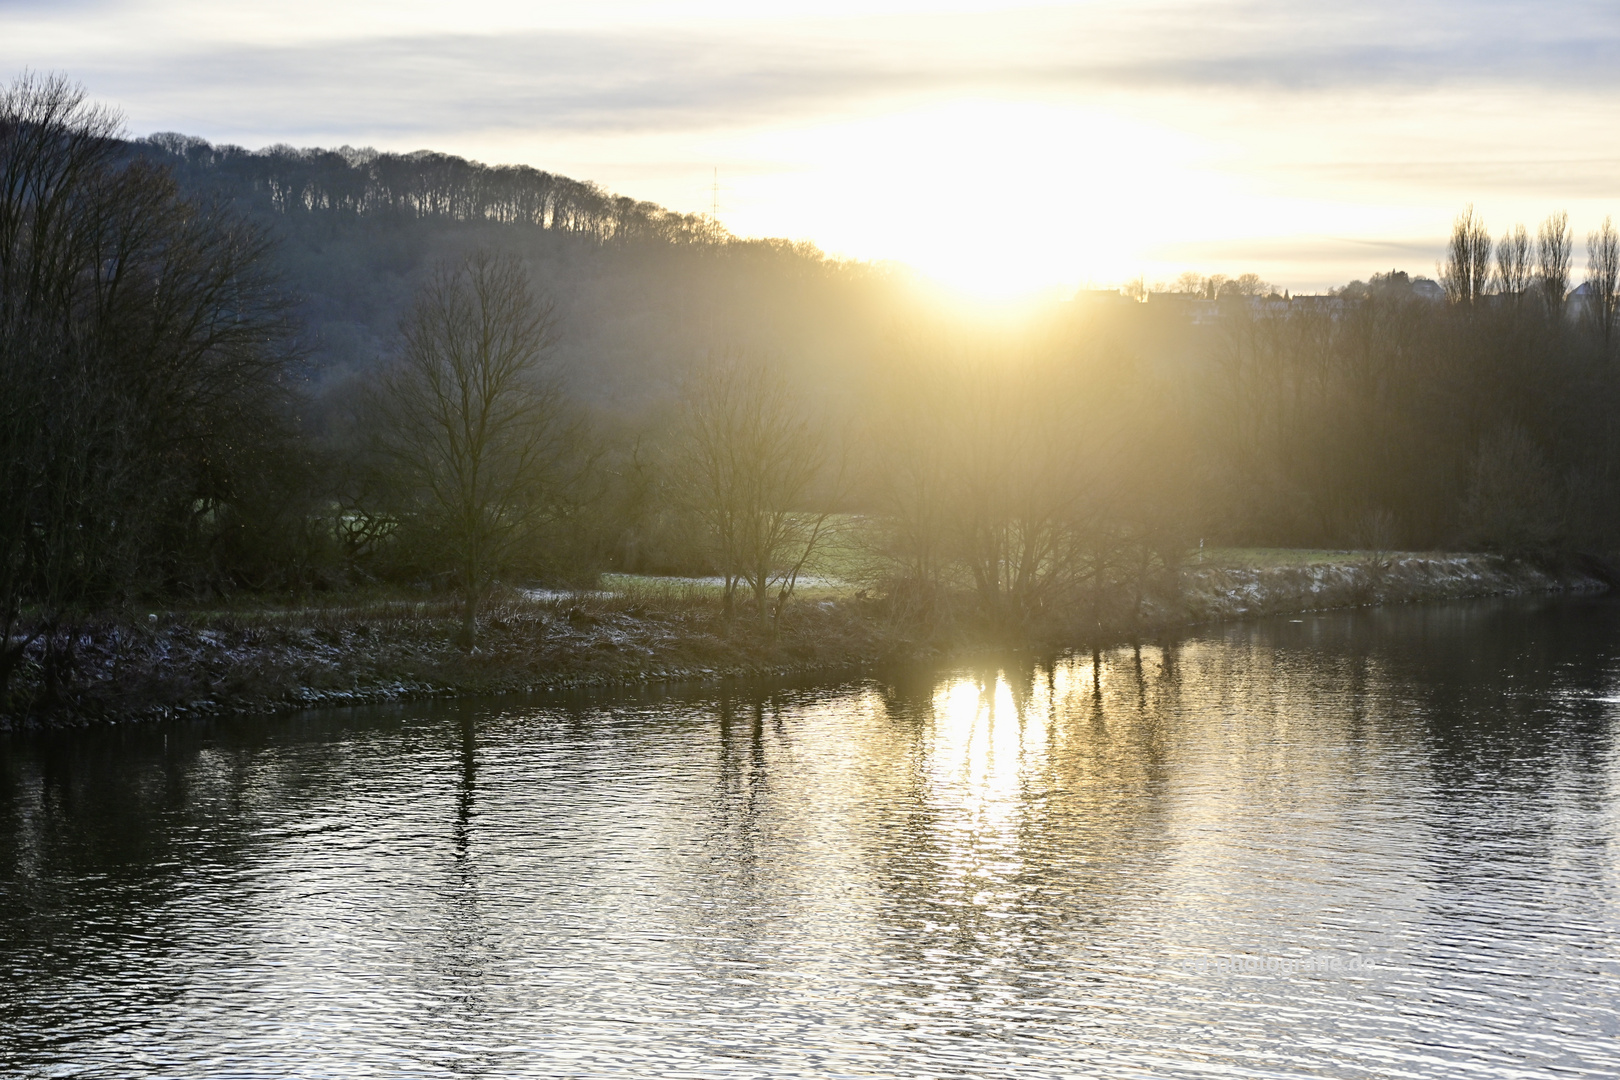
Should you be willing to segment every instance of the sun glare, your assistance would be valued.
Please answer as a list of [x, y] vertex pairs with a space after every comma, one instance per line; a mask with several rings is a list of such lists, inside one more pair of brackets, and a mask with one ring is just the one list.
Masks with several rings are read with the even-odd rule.
[[[947, 286], [985, 299], [1005, 299], [1094, 280], [1122, 280], [1135, 274], [1144, 244], [1142, 218], [1170, 198], [1196, 164], [1198, 146], [1184, 136], [1087, 109], [1015, 100], [969, 99], [802, 129], [757, 134], [746, 149], [751, 157], [779, 162], [781, 170], [742, 178], [730, 196], [735, 210], [721, 219], [738, 232], [773, 231], [761, 218], [769, 204], [775, 229], [812, 237], [834, 254], [903, 261]], [[797, 208], [791, 221], [780, 220], [782, 205]]]

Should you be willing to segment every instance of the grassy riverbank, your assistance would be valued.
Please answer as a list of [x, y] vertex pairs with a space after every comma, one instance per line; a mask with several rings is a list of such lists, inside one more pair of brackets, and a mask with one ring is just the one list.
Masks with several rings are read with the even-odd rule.
[[792, 603], [773, 634], [745, 618], [726, 622], [717, 589], [702, 580], [607, 577], [600, 589], [581, 593], [511, 590], [495, 598], [483, 614], [479, 647], [470, 651], [452, 644], [460, 618], [454, 601], [371, 596], [334, 597], [321, 602], [155, 610], [88, 627], [75, 644], [73, 676], [55, 703], [42, 702], [38, 658], [25, 665], [13, 691], [31, 707], [0, 718], [6, 726], [97, 722], [353, 704], [446, 695], [493, 694], [547, 688], [861, 670], [875, 665], [943, 661], [957, 651], [1012, 644], [1049, 651], [1161, 635], [1178, 627], [1246, 616], [1384, 603], [1606, 588], [1604, 567], [1578, 560], [1537, 561], [1486, 555], [1404, 554], [1371, 557], [1361, 553], [1223, 549], [1203, 552], [1145, 596], [1138, 612], [1125, 613], [1117, 603], [1101, 620], [1053, 618], [1044, 629], [1013, 642], [966, 617], [936, 614], [925, 622], [903, 616], [887, 599], [833, 581], [816, 582]]

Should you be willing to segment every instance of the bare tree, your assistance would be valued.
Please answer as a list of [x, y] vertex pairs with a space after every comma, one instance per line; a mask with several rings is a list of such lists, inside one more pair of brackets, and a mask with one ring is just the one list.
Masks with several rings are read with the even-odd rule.
[[5, 708], [10, 677], [43, 629], [39, 625], [23, 626], [23, 605], [34, 596], [34, 505], [43, 486], [43, 421], [47, 407], [45, 393], [51, 382], [40, 373], [40, 351], [14, 327], [7, 327], [8, 332], [0, 335], [0, 383], [6, 390], [0, 397], [0, 709]]
[[1009, 628], [1027, 624], [1077, 585], [1091, 567], [1096, 546], [1087, 528], [1103, 501], [1095, 498], [1095, 479], [1105, 473], [1086, 451], [1086, 410], [1077, 380], [1043, 357], [1031, 362], [980, 363], [964, 369], [955, 376], [957, 397], [945, 437], [946, 461], [956, 498], [948, 516], [950, 544], [959, 562], [968, 570], [985, 613], [995, 622]]
[[463, 642], [476, 644], [478, 609], [494, 578], [537, 521], [571, 440], [558, 381], [545, 369], [545, 357], [557, 340], [553, 305], [536, 297], [524, 267], [516, 259], [478, 252], [458, 262], [442, 264], [421, 291], [405, 324], [400, 359], [381, 383], [375, 435], [383, 455], [397, 470], [408, 499], [407, 505], [443, 543], [453, 563], [464, 599]]
[[1496, 246], [1496, 286], [1500, 293], [1516, 300], [1525, 295], [1532, 286], [1534, 275], [1532, 245], [1527, 231], [1523, 225], [1518, 225], [1503, 234]]
[[1448, 246], [1446, 263], [1438, 268], [1439, 279], [1451, 303], [1473, 306], [1484, 296], [1490, 280], [1492, 245], [1489, 234], [1482, 220], [1475, 213], [1470, 203], [1455, 221]]
[[1617, 312], [1620, 312], [1620, 238], [1610, 218], [1606, 217], [1600, 229], [1589, 234], [1587, 243], [1588, 255], [1587, 295], [1584, 315], [1592, 323], [1605, 359], [1610, 357], [1615, 334]]
[[86, 193], [98, 187], [110, 167], [112, 142], [122, 127], [116, 114], [87, 104], [81, 91], [61, 78], [25, 76], [0, 90], [0, 387], [0, 542], [0, 702], [11, 674], [42, 629], [39, 623], [22, 631], [23, 604], [39, 601], [42, 576], [38, 560], [50, 552], [41, 543], [41, 526], [50, 527], [43, 501], [68, 494], [48, 476], [50, 462], [71, 447], [51, 446], [50, 434], [62, 432], [65, 420], [53, 399], [79, 384], [57, 368], [70, 349], [75, 294], [82, 285], [84, 234], [95, 222], [82, 220]]
[[702, 521], [725, 584], [725, 605], [728, 616], [733, 612], [737, 588], [745, 586], [752, 595], [757, 618], [778, 620], [807, 563], [827, 537], [829, 517], [825, 502], [815, 508], [809, 502], [829, 471], [830, 455], [824, 434], [797, 404], [783, 377], [761, 363], [721, 358], [704, 365], [687, 381], [683, 393], [685, 421], [677, 464], [688, 504]]
[[932, 618], [946, 595], [953, 493], [956, 478], [946, 464], [947, 449], [941, 436], [953, 404], [953, 387], [935, 358], [922, 359], [904, 341], [894, 361], [880, 369], [878, 382], [864, 402], [871, 411], [868, 426], [871, 484], [882, 512], [874, 518], [879, 527], [868, 532], [881, 561], [884, 590], [898, 613], [906, 618]]
[[[285, 325], [273, 285], [262, 269], [267, 240], [226, 210], [183, 197], [167, 172], [119, 153], [119, 120], [62, 78], [25, 76], [0, 91], [0, 442], [4, 461], [0, 484], [0, 693], [29, 636], [46, 637], [46, 698], [57, 689], [57, 674], [72, 663], [73, 622], [153, 582], [179, 579], [209, 541], [218, 509], [249, 497], [256, 457], [285, 416]], [[24, 603], [32, 610], [32, 628], [17, 632]]]
[[1221, 296], [1235, 296], [1249, 298], [1264, 296], [1274, 291], [1274, 286], [1260, 278], [1257, 274], [1251, 272], [1240, 275], [1236, 278], [1225, 282], [1219, 287]]
[[1565, 300], [1569, 287], [1572, 241], [1567, 213], [1559, 212], [1549, 216], [1538, 229], [1536, 259], [1536, 282], [1549, 318], [1559, 321], [1563, 316]]

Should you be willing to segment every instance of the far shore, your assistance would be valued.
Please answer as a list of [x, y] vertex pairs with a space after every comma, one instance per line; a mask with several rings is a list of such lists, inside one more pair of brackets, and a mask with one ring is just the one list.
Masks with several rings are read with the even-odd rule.
[[1163, 639], [1186, 627], [1239, 618], [1383, 604], [1513, 595], [1604, 592], [1613, 579], [1605, 563], [1581, 557], [1535, 558], [1483, 554], [1339, 552], [1246, 549], [1201, 552], [1127, 614], [1055, 620], [1040, 633], [993, 634], [967, 620], [934, 620], [925, 626], [901, 616], [887, 599], [843, 582], [817, 579], [794, 597], [774, 634], [744, 615], [726, 621], [715, 585], [703, 579], [610, 575], [591, 590], [507, 589], [491, 600], [480, 619], [480, 646], [470, 651], [453, 644], [460, 617], [454, 600], [332, 594], [295, 603], [143, 611], [95, 625], [79, 641], [73, 685], [51, 708], [0, 716], [0, 727], [16, 729], [274, 712], [443, 697], [748, 678], [853, 674], [895, 665], [940, 664], [989, 648], [1017, 648], [1049, 654]]

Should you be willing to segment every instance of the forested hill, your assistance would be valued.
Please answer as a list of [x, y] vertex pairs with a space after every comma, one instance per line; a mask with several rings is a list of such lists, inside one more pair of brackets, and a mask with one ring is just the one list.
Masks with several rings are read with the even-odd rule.
[[522, 224], [604, 240], [654, 240], [669, 243], [710, 243], [722, 237], [704, 216], [673, 213], [657, 205], [607, 193], [594, 183], [577, 181], [525, 166], [489, 166], [429, 150], [397, 155], [368, 149], [297, 149], [282, 144], [258, 152], [228, 145], [216, 146], [196, 137], [164, 132], [135, 144], [139, 150], [157, 155], [195, 186], [253, 199], [280, 214], [320, 214]]
[[560, 314], [562, 335], [556, 355], [576, 394], [603, 407], [633, 412], [665, 398], [674, 379], [697, 358], [726, 351], [768, 355], [807, 376], [829, 384], [866, 365], [889, 325], [903, 316], [906, 284], [888, 269], [829, 260], [810, 244], [735, 238], [700, 215], [681, 214], [527, 166], [488, 166], [440, 153], [385, 154], [369, 150], [272, 148], [255, 152], [170, 133], [130, 143], [130, 152], [166, 165], [188, 192], [232, 203], [276, 238], [276, 270], [292, 295], [318, 393], [343, 384], [392, 350], [399, 321], [419, 282], [437, 260], [478, 247], [519, 255]]

